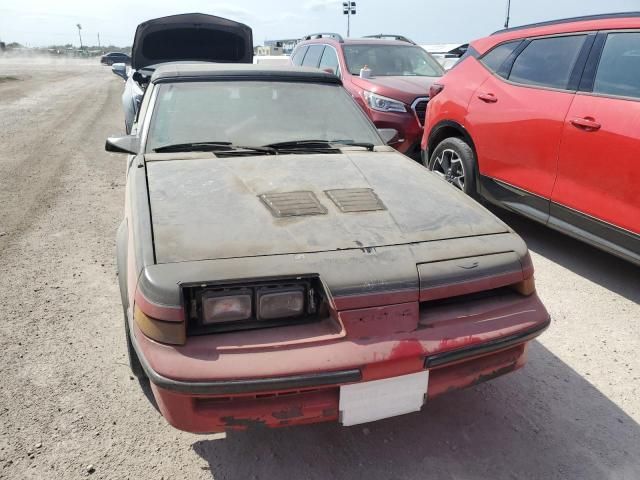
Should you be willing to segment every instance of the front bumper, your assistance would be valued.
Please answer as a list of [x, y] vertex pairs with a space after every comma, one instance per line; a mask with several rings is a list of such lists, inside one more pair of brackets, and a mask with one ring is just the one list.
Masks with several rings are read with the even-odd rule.
[[367, 109], [367, 113], [377, 128], [392, 128], [398, 131], [397, 141], [388, 144], [405, 155], [416, 157], [419, 153], [419, 147], [423, 133], [423, 129], [413, 111], [409, 111], [405, 113], [393, 112], [388, 113]]
[[[240, 365], [244, 371], [260, 371], [259, 365], [268, 358], [274, 368], [285, 373], [281, 375], [237, 376], [215, 380], [172, 378], [162, 373], [171, 372], [172, 355], [158, 357], [158, 353], [178, 350], [149, 340], [132, 324], [134, 347], [151, 382], [152, 389], [160, 410], [169, 423], [179, 429], [196, 433], [219, 432], [256, 426], [276, 427], [339, 420], [339, 390], [341, 385], [398, 376], [428, 369], [430, 373], [427, 397], [431, 399], [449, 391], [464, 388], [518, 369], [525, 364], [527, 343], [545, 330], [549, 324], [548, 315], [534, 294], [529, 306], [533, 307], [493, 321], [475, 319], [474, 325], [493, 324], [494, 330], [465, 329], [472, 334], [461, 338], [448, 334], [446, 327], [430, 328], [378, 342], [344, 340], [334, 343], [306, 346], [297, 352], [248, 351], [217, 355], [216, 360], [224, 364], [230, 361]], [[207, 360], [197, 346], [189, 351], [195, 358], [182, 356], [182, 367], [195, 366], [194, 360]], [[325, 370], [310, 359], [319, 357], [337, 360]], [[307, 365], [305, 373], [290, 374], [297, 367], [296, 363]], [[150, 365], [149, 360], [157, 364], [155, 369]], [[503, 328], [496, 328], [496, 322]]]
[[[210, 433], [245, 429], [258, 426], [275, 428], [284, 426], [299, 425], [331, 421], [339, 421], [339, 384], [325, 386], [321, 385], [251, 394], [219, 395], [189, 394], [161, 387], [152, 381], [151, 384], [154, 396], [163, 415], [170, 424], [179, 429], [194, 433]], [[429, 400], [446, 393], [471, 386], [497, 377], [521, 368], [526, 363], [527, 342], [522, 342], [506, 349], [431, 368], [427, 396]]]

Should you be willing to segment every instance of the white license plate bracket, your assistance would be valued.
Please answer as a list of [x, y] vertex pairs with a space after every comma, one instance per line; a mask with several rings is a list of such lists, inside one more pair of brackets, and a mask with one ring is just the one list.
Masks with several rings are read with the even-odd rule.
[[412, 412], [419, 411], [424, 403], [427, 393], [429, 372], [425, 370], [421, 372], [383, 379], [342, 386], [340, 390], [339, 408], [340, 414], [340, 422], [345, 426], [356, 425]]

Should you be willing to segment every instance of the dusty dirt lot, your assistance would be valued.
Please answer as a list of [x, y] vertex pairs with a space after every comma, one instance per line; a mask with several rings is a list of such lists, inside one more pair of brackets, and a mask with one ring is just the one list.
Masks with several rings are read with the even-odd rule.
[[126, 361], [123, 327], [115, 274], [114, 239], [123, 206], [124, 157], [103, 152], [105, 136], [122, 131], [123, 117], [119, 99], [123, 85], [106, 67], [84, 62], [19, 64], [0, 62], [0, 146], [0, 479], [130, 478], [135, 479], [357, 478], [378, 479], [639, 479], [640, 469], [640, 269], [528, 221], [500, 213], [529, 242], [536, 268], [538, 289], [553, 318], [552, 327], [531, 347], [529, 364], [520, 372], [429, 402], [422, 412], [363, 426], [344, 428], [334, 424], [230, 434], [226, 439], [182, 433], [169, 427], [151, 403], [149, 391], [130, 376]]

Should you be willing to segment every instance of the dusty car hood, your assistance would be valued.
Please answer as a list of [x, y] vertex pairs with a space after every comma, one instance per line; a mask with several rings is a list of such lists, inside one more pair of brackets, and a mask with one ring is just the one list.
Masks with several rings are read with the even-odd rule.
[[[354, 152], [340, 154], [263, 156], [217, 159], [211, 154], [187, 156], [180, 160], [163, 160], [177, 156], [167, 154], [147, 156], [147, 171], [154, 243], [157, 263], [213, 259], [368, 248], [505, 232], [509, 228], [481, 206], [413, 161], [395, 152]], [[312, 191], [325, 210], [324, 214], [277, 218], [259, 196], [263, 193]], [[326, 194], [327, 189], [372, 188], [387, 209], [383, 210], [343, 213]]]
[[382, 95], [398, 99], [410, 104], [416, 97], [424, 97], [428, 96], [430, 86], [441, 78], [438, 77], [400, 76], [390, 76], [372, 77], [368, 79], [362, 79], [356, 76], [353, 81], [356, 85], [364, 89], [378, 93]]
[[196, 13], [175, 15], [149, 20], [138, 25], [134, 38], [132, 50], [132, 68], [136, 70], [152, 65], [172, 61], [201, 61], [231, 63], [252, 63], [253, 51], [252, 30], [247, 25], [219, 17]]

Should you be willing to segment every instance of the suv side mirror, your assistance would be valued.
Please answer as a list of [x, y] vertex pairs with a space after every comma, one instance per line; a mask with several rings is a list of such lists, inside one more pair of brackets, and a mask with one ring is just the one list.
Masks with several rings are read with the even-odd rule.
[[389, 144], [398, 134], [398, 130], [391, 128], [380, 128], [382, 129], [377, 129], [378, 133], [384, 142], [385, 144]]
[[116, 75], [122, 78], [126, 81], [127, 80], [126, 65], [125, 63], [114, 63], [112, 66], [112, 72]]
[[107, 138], [105, 145], [105, 150], [109, 152], [118, 153], [122, 153], [134, 155], [138, 154], [140, 146], [138, 136], [128, 135], [121, 137], [111, 137]]

